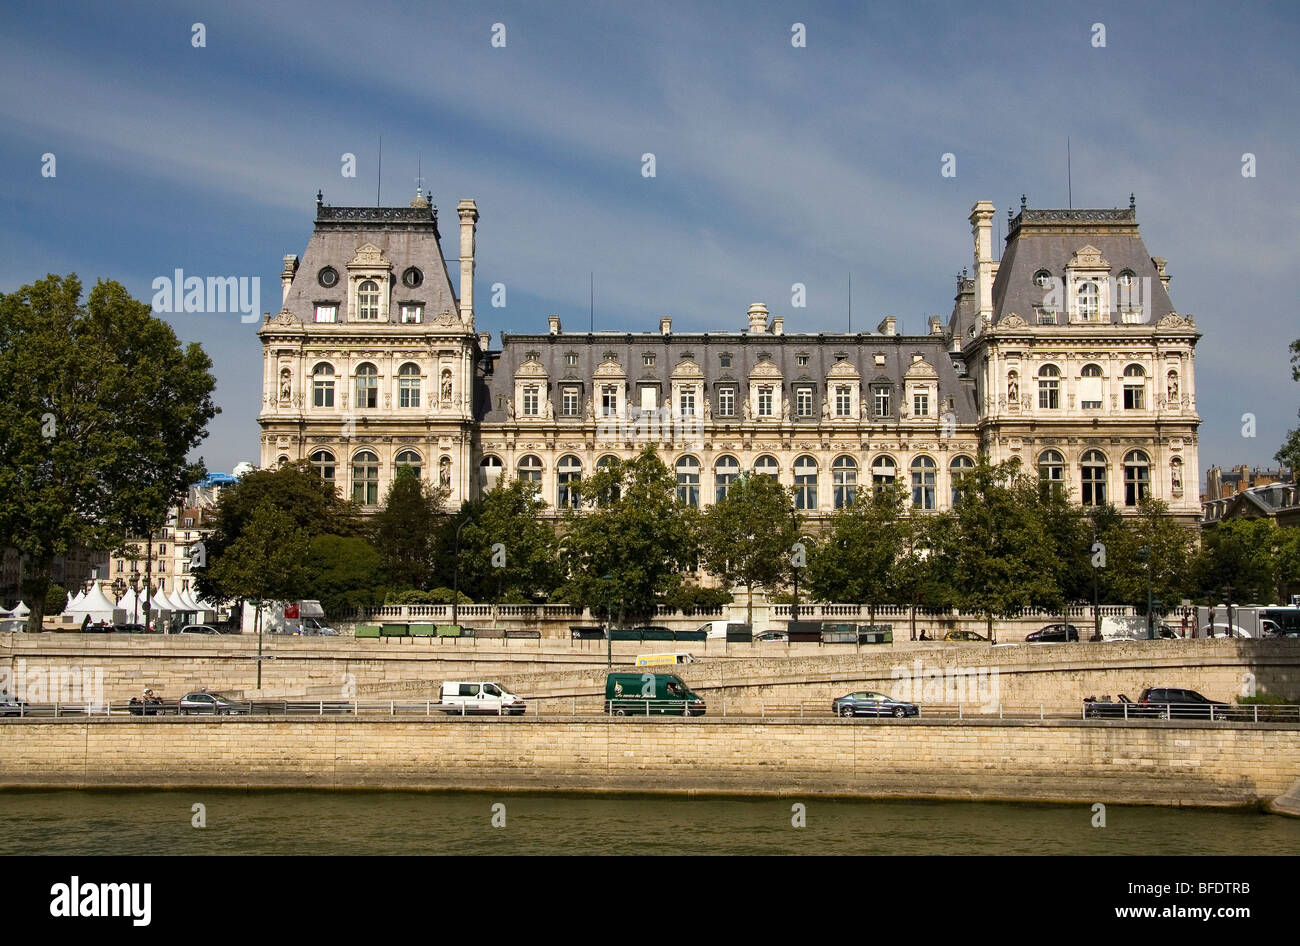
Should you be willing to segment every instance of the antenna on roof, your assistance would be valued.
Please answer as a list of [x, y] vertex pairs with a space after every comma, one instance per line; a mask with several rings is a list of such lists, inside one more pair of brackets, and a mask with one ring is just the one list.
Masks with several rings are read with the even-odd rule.
[[422, 176], [422, 156], [417, 152], [417, 192], [422, 194], [422, 185], [423, 181]]
[[848, 275], [848, 331], [851, 335], [852, 330], [851, 309], [851, 271]]
[[589, 272], [589, 299], [590, 311], [590, 331], [594, 334], [594, 271]]
[[1070, 140], [1067, 136], [1067, 192], [1068, 208], [1072, 210], [1072, 176], [1070, 150]]
[[376, 208], [380, 207], [380, 196], [382, 181], [382, 134], [379, 138], [378, 165], [377, 193], [376, 200]]

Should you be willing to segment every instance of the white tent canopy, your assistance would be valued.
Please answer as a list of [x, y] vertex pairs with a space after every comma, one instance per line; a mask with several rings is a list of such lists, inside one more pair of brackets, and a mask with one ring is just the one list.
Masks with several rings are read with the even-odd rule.
[[14, 618], [26, 618], [30, 613], [30, 609], [21, 600], [11, 613]]
[[113, 618], [114, 603], [107, 597], [99, 584], [95, 583], [92, 587], [84, 596], [76, 609], [72, 611], [76, 618], [82, 621], [88, 614], [92, 622], [105, 621], [111, 622]]

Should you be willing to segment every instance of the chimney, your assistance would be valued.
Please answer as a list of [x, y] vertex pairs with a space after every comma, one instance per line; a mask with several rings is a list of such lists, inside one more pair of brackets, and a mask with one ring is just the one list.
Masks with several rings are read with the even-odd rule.
[[768, 311], [765, 304], [756, 302], [748, 308], [749, 327], [748, 331], [753, 334], [766, 334]]
[[459, 201], [457, 209], [461, 224], [460, 257], [460, 320], [472, 326], [474, 319], [473, 296], [475, 261], [475, 241], [476, 223], [479, 216], [475, 202], [471, 198]]
[[1164, 288], [1167, 293], [1171, 277], [1166, 271], [1167, 259], [1153, 256], [1152, 260]]
[[479, 332], [478, 337], [479, 347], [480, 351], [486, 352], [490, 349], [491, 339], [491, 332]]
[[283, 257], [282, 288], [282, 304], [287, 301], [287, 297], [290, 290], [293, 279], [299, 264], [299, 259], [297, 255], [290, 254]]
[[553, 335], [557, 335], [561, 333], [561, 321], [559, 315], [548, 315], [548, 324], [549, 334]]
[[778, 336], [783, 335], [783, 324], [784, 320], [783, 317], [773, 317], [772, 322], [772, 334]]
[[991, 319], [993, 308], [992, 291], [994, 267], [992, 253], [992, 222], [994, 214], [994, 205], [988, 201], [978, 201], [973, 207], [969, 218], [971, 223], [974, 240], [974, 252], [977, 316], [980, 321]]
[[659, 324], [661, 334], [666, 336], [671, 334], [671, 329], [672, 321], [671, 317], [661, 317]]
[[886, 335], [891, 336], [896, 334], [896, 318], [892, 316], [887, 316], [877, 326], [877, 332]]
[[942, 335], [943, 331], [940, 318], [933, 315], [928, 317], [929, 335]]

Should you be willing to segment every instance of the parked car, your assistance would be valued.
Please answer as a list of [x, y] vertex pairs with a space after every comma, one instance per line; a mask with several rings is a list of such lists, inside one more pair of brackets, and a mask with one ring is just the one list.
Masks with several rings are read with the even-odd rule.
[[836, 699], [832, 703], [833, 712], [838, 716], [849, 717], [862, 715], [879, 717], [884, 716], [901, 718], [919, 715], [919, 708], [914, 704], [902, 702], [880, 693], [871, 691], [855, 692]]
[[1108, 695], [1100, 700], [1090, 697], [1084, 699], [1084, 713], [1089, 718], [1133, 718], [1143, 714], [1143, 708], [1138, 707], [1126, 694], [1119, 694], [1117, 701], [1111, 701]]
[[944, 642], [988, 642], [989, 638], [972, 631], [953, 630], [946, 633], [943, 638]]
[[138, 634], [151, 633], [147, 625], [139, 623], [127, 623], [123, 624], [115, 625], [115, 632], [120, 633], [131, 633]]
[[183, 627], [179, 633], [184, 634], [192, 634], [215, 635], [219, 634], [217, 629], [209, 625], [187, 625]]
[[1212, 713], [1214, 718], [1226, 718], [1232, 709], [1232, 705], [1208, 699], [1195, 690], [1176, 688], [1148, 688], [1143, 690], [1137, 701], [1146, 715], [1161, 718], [1192, 718], [1209, 719]]
[[182, 715], [198, 714], [221, 715], [237, 715], [247, 712], [247, 707], [232, 700], [218, 693], [212, 693], [199, 691], [187, 694], [178, 701], [178, 713]]
[[1209, 638], [1235, 637], [1249, 639], [1253, 636], [1250, 631], [1238, 625], [1224, 622], [1214, 622], [1216, 623], [1203, 625], [1201, 629], [1201, 636]]
[[1031, 643], [1066, 642], [1079, 642], [1079, 631], [1074, 625], [1052, 624], [1027, 635], [1025, 641]]

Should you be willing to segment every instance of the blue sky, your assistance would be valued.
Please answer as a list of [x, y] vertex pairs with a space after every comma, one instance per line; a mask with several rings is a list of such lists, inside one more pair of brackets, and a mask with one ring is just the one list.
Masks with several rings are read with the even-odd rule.
[[[743, 330], [749, 303], [764, 300], [790, 331], [843, 330], [850, 273], [855, 329], [894, 314], [905, 332], [923, 332], [927, 314], [949, 314], [957, 272], [972, 263], [968, 213], [976, 199], [993, 200], [1000, 225], [1023, 192], [1033, 208], [1066, 206], [1065, 140], [1071, 138], [1074, 207], [1123, 207], [1133, 191], [1148, 251], [1168, 259], [1174, 305], [1203, 331], [1197, 357], [1202, 479], [1209, 464], [1267, 464], [1296, 417], [1300, 386], [1290, 380], [1286, 345], [1300, 334], [1295, 283], [1300, 236], [1300, 8], [1293, 4], [1060, 4], [790, 3], [680, 4], [331, 3], [6, 3], [0, 16], [0, 292], [53, 272], [119, 280], [145, 301], [157, 275], [261, 276], [263, 310], [277, 308], [281, 257], [304, 250], [318, 187], [333, 205], [373, 204], [378, 137], [383, 136], [383, 204], [403, 205], [413, 196], [418, 160], [443, 224], [445, 254], [456, 256], [455, 202], [473, 196], [480, 208], [477, 306], [480, 331], [544, 331], [549, 312], [574, 329], [588, 325], [588, 273], [594, 272], [597, 329], [655, 330], [663, 314], [680, 330]], [[217, 471], [256, 457], [261, 354], [254, 330], [235, 315], [167, 315], [182, 340], [201, 342], [214, 361], [221, 413], [199, 453]], [[505, 283], [508, 306], [490, 308], [486, 288]], [[808, 307], [791, 309], [790, 285], [807, 285]], [[358, 156], [356, 179], [340, 175], [342, 153]], [[940, 177], [941, 154], [956, 155], [956, 178]], [[805, 23], [807, 47], [791, 46], [791, 25]], [[656, 155], [656, 178], [641, 176], [641, 154]], [[56, 154], [57, 176], [41, 177], [42, 154]], [[1242, 414], [1257, 416], [1257, 437], [1242, 437]], [[1242, 178], [1243, 153], [1256, 155], [1257, 177]], [[206, 47], [192, 47], [193, 23], [205, 25]], [[505, 24], [505, 48], [491, 46], [494, 23]], [[1105, 24], [1105, 48], [1092, 46], [1093, 23]]]

